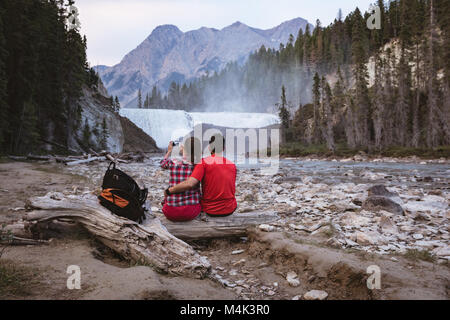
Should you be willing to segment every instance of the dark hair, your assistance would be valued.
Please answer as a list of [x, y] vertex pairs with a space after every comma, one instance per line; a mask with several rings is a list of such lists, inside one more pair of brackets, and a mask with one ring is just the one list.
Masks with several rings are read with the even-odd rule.
[[[217, 133], [217, 134], [212, 135], [209, 141], [210, 149], [211, 147], [211, 152], [212, 154], [219, 153], [223, 152], [225, 145], [225, 139], [221, 133]], [[222, 144], [220, 144], [220, 141], [222, 141]]]
[[195, 137], [190, 137], [185, 140], [184, 145], [184, 149], [186, 153], [187, 157], [188, 160], [194, 165], [201, 162], [201, 158], [202, 152], [201, 143], [199, 139]]

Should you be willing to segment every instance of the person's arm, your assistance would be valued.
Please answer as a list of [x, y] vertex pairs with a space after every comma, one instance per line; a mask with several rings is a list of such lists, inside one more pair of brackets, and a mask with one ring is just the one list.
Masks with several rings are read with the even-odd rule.
[[173, 148], [173, 143], [171, 140], [169, 143], [168, 150], [163, 160], [161, 160], [160, 165], [162, 169], [168, 169], [170, 166], [171, 161], [170, 160], [170, 156], [172, 152]]
[[170, 193], [166, 195], [182, 193], [186, 191], [191, 190], [197, 186], [200, 181], [195, 178], [191, 177], [188, 178], [188, 179], [174, 186], [167, 189], [169, 192]]
[[190, 177], [184, 181], [174, 186], [167, 189], [166, 188], [165, 194], [167, 195], [181, 193], [186, 191], [191, 190], [197, 186], [202, 180], [204, 173], [204, 168], [202, 163], [197, 165], [196, 165]]

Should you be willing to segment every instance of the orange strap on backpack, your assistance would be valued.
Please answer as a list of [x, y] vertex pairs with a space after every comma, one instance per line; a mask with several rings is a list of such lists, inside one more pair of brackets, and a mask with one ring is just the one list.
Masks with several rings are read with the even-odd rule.
[[116, 189], [104, 189], [101, 194], [101, 195], [105, 200], [109, 201], [122, 208], [126, 207], [129, 203], [129, 201], [118, 196], [113, 194], [111, 191], [114, 190], [118, 190]]

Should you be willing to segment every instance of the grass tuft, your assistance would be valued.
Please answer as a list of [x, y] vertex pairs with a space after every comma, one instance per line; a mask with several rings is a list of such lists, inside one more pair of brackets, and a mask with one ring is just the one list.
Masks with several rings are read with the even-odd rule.
[[432, 263], [436, 261], [436, 257], [426, 250], [412, 249], [407, 249], [406, 253], [404, 255], [406, 258], [414, 261], [423, 260], [423, 261], [432, 262]]
[[2, 259], [4, 260], [0, 260], [0, 299], [10, 299], [30, 296], [32, 293], [32, 289], [35, 285], [39, 284], [39, 280], [37, 280], [39, 275], [36, 270], [26, 267], [19, 266], [11, 261]]

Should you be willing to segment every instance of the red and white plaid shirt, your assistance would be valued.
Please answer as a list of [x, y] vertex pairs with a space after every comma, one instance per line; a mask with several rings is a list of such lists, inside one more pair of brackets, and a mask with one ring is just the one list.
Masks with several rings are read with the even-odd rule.
[[[170, 178], [169, 182], [170, 188], [188, 179], [191, 175], [194, 168], [194, 165], [186, 161], [168, 158], [164, 158], [160, 163], [161, 168], [170, 170]], [[201, 196], [200, 187], [198, 184], [194, 189], [184, 192], [180, 194], [174, 194], [166, 197], [166, 204], [170, 206], [177, 207], [189, 205], [195, 205], [200, 203]]]

